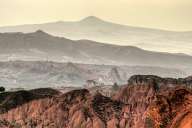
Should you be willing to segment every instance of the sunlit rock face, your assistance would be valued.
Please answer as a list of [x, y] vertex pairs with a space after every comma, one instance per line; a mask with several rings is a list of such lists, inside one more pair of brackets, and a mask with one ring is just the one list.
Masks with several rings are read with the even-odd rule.
[[87, 89], [82, 89], [70, 91], [64, 94], [52, 89], [39, 89], [27, 91], [12, 92], [6, 93], [1, 93], [0, 105], [0, 127], [6, 128], [15, 127], [20, 127], [25, 128], [32, 127], [43, 128], [41, 127], [52, 128], [117, 128], [191, 128], [192, 118], [192, 93], [189, 87], [185, 87], [185, 83], [189, 84], [189, 78], [181, 79], [172, 79], [162, 78], [155, 76], [142, 76], [138, 75], [130, 77], [128, 84], [123, 86], [110, 97], [107, 97], [96, 91], [93, 93]]
[[190, 88], [192, 87], [192, 78], [191, 76], [184, 78], [174, 79], [176, 78], [162, 78], [157, 76], [151, 75], [135, 75], [131, 77], [130, 78], [128, 81], [129, 85], [146, 85], [144, 84], [150, 85], [148, 84], [155, 86], [157, 87], [155, 88], [161, 88], [159, 87], [167, 85], [165, 86], [170, 87], [171, 87], [179, 85], [179, 86], [183, 85], [181, 86], [186, 86]]

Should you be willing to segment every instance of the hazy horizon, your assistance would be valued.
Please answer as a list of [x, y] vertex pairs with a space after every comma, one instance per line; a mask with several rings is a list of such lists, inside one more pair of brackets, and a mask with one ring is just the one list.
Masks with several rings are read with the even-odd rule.
[[8, 0], [0, 0], [0, 26], [10, 26], [28, 24], [35, 24], [52, 22], [57, 21], [78, 21], [88, 16], [95, 16], [107, 21], [111, 22], [125, 25], [159, 29], [175, 31], [192, 31], [192, 20], [191, 16], [192, 8], [192, 1], [188, 0], [182, 0], [184, 1], [176, 0], [169, 0], [165, 1], [155, 0], [149, 0], [145, 1], [133, 0], [105, 1], [99, 0], [95, 1], [81, 0], [73, 0], [69, 1], [65, 0], [52, 0], [48, 1], [44, 0], [16, 0], [12, 1]]
[[[108, 22], [121, 25], [126, 26], [134, 27], [143, 28], [150, 29], [159, 30], [166, 31], [181, 32], [192, 32], [192, 28], [191, 30], [174, 30], [162, 28], [153, 27], [149, 27], [140, 25], [136, 26], [136, 25], [123, 24], [111, 21], [104, 19], [101, 18], [93, 15], [88, 15], [90, 16], [86, 16], [76, 20], [56, 20], [48, 21], [42, 22], [44, 21], [37, 23], [31, 23], [17, 24], [13, 24], [0, 26], [0, 28], [5, 27], [12, 27], [16, 26], [31, 25], [46, 24], [52, 23], [65, 22], [78, 22], [85, 19], [89, 17], [93, 17], [97, 18], [106, 22]], [[39, 30], [41, 30], [40, 28]]]

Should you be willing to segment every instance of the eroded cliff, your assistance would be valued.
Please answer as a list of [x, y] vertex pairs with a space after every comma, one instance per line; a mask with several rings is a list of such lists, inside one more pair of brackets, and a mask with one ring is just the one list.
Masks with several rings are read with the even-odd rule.
[[63, 94], [55, 90], [45, 89], [40, 89], [29, 91], [24, 91], [4, 93], [1, 94], [0, 107], [1, 112], [0, 117], [0, 127], [5, 128], [19, 127], [26, 128], [98, 128], [191, 128], [192, 120], [192, 93], [189, 87], [192, 83], [190, 77], [183, 79], [162, 78], [155, 76], [144, 76], [138, 75], [130, 78], [128, 84], [123, 86], [116, 92], [114, 96], [110, 97], [103, 96], [100, 92], [92, 94], [88, 89], [74, 90]]

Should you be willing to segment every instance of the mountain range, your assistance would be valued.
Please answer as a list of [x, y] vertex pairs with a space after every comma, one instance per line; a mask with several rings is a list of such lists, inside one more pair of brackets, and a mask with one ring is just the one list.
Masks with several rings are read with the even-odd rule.
[[178, 32], [127, 26], [113, 23], [105, 21], [96, 17], [90, 16], [80, 21], [74, 22], [60, 22], [41, 24], [4, 27], [0, 27], [0, 122], [0, 128], [191, 128], [192, 120], [192, 78], [191, 74], [192, 70], [192, 46], [192, 32]]
[[19, 32], [30, 33], [38, 30], [42, 30], [49, 34], [57, 36], [64, 37], [74, 40], [79, 40], [83, 39], [92, 40], [99, 42], [109, 43], [121, 45], [126, 45], [136, 46], [147, 50], [165, 52], [181, 53], [192, 54], [192, 31], [179, 32], [169, 31], [156, 29], [137, 27], [122, 25], [106, 21], [99, 18], [93, 16], [89, 16], [79, 21], [62, 21], [54, 22], [50, 23], [25, 25], [13, 26], [0, 27], [0, 32]]
[[64, 62], [71, 62], [80, 63], [95, 64], [118, 65], [141, 66], [165, 67], [178, 68], [191, 68], [192, 62], [192, 57], [188, 55], [182, 54], [174, 54], [158, 52], [147, 51], [133, 46], [121, 46], [108, 44], [100, 43], [94, 41], [86, 40], [72, 40], [61, 37], [52, 36], [40, 30], [32, 33], [0, 33], [0, 58], [2, 61], [25, 60], [46, 60]]

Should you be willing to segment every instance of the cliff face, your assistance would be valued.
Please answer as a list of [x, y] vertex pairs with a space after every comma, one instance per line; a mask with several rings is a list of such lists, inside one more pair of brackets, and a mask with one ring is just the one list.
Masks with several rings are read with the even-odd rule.
[[189, 117], [191, 117], [192, 103], [192, 97], [191, 91], [187, 90], [184, 88], [177, 88], [172, 90], [166, 92], [166, 91], [156, 95], [154, 102], [150, 105], [147, 111], [147, 121], [152, 123], [154, 127], [158, 127], [177, 128], [190, 128], [192, 123], [192, 117], [190, 120]]
[[16, 125], [24, 127], [35, 127], [40, 128], [44, 127], [49, 128], [59, 128], [63, 127], [70, 128], [79, 128], [83, 127], [90, 128], [103, 128], [107, 126], [113, 125], [114, 120], [118, 120], [118, 118], [121, 112], [121, 103], [117, 101], [113, 101], [111, 98], [105, 97], [98, 93], [92, 97], [88, 90], [75, 90], [62, 95], [58, 95], [54, 97], [39, 99], [34, 100], [10, 110], [11, 111], [1, 114], [0, 118], [1, 122], [2, 122], [0, 126], [5, 127], [9, 127], [13, 125]]
[[192, 105], [192, 93], [190, 89], [192, 84], [191, 77], [181, 79], [165, 78], [161, 78], [157, 76], [141, 75], [137, 75], [131, 77], [128, 82], [128, 85], [122, 88], [113, 99], [119, 100], [126, 104], [127, 110], [123, 113], [127, 113], [130, 118], [126, 121], [128, 121], [127, 125], [132, 128], [191, 128], [192, 124], [192, 119], [190, 119], [191, 115]]
[[[190, 82], [185, 82], [190, 78], [182, 79], [168, 79], [155, 76], [134, 76], [129, 80], [129, 84], [124, 86], [119, 90], [116, 93], [113, 97], [106, 97], [99, 93], [93, 94], [86, 89], [70, 91], [70, 92], [64, 94], [53, 92], [55, 93], [39, 90], [24, 92], [32, 94], [33, 99], [27, 100], [28, 96], [24, 96], [21, 98], [12, 98], [12, 101], [21, 101], [15, 105], [15, 102], [10, 102], [6, 104], [2, 105], [6, 101], [8, 102], [7, 98], [2, 99], [0, 109], [6, 108], [6, 111], [1, 111], [0, 118], [0, 127], [5, 128], [16, 127], [29, 128], [33, 127], [38, 128], [46, 127], [47, 128], [191, 128], [192, 120], [192, 93], [190, 89], [184, 86], [186, 83], [190, 85]], [[17, 97], [24, 93], [17, 94]], [[12, 93], [8, 95], [16, 94]], [[8, 107], [13, 106], [15, 107]]]
[[192, 88], [192, 76], [191, 76], [184, 78], [174, 79], [176, 78], [162, 78], [157, 76], [151, 75], [135, 75], [131, 77], [130, 78], [128, 81], [129, 85], [147, 85], [151, 84], [156, 85], [159, 89], [162, 86], [171, 87], [180, 86], [184, 86], [190, 88]]

